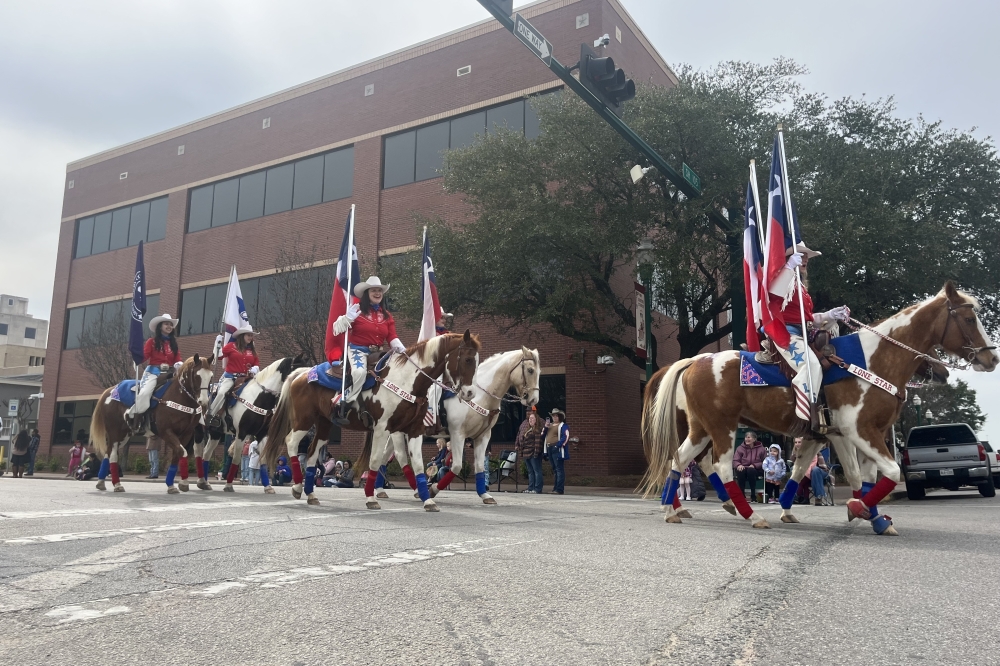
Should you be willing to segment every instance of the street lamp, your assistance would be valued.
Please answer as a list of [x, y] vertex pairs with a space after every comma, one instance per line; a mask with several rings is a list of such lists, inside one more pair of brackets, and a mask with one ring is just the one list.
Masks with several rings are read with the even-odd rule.
[[922, 401], [919, 395], [915, 394], [912, 400], [912, 402], [915, 407], [917, 411], [918, 428], [921, 424], [921, 407]]
[[646, 358], [646, 378], [647, 382], [651, 379], [653, 372], [653, 364], [651, 342], [651, 310], [653, 262], [655, 257], [655, 248], [652, 241], [649, 237], [645, 237], [639, 244], [636, 251], [637, 262], [641, 280], [646, 290], [644, 301], [645, 336]]
[[934, 416], [933, 412], [929, 409], [924, 412], [924, 417], [928, 422], [929, 425], [934, 417]]

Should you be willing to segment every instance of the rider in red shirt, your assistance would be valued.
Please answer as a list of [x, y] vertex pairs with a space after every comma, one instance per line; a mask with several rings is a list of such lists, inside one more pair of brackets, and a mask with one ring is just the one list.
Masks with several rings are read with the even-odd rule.
[[143, 413], [149, 408], [151, 397], [155, 389], [158, 377], [164, 366], [173, 366], [176, 371], [182, 364], [182, 358], [179, 352], [174, 329], [179, 320], [171, 318], [170, 314], [163, 314], [150, 320], [149, 327], [153, 335], [144, 343], [144, 361], [147, 365], [140, 380], [134, 405], [126, 412], [126, 418], [131, 418]]
[[[223, 406], [229, 392], [232, 388], [237, 378], [256, 375], [259, 370], [260, 362], [253, 343], [254, 335], [252, 328], [249, 324], [244, 324], [234, 332], [230, 341], [215, 356], [223, 360], [225, 370], [219, 383], [215, 397], [209, 408], [207, 417], [213, 421], [210, 425], [219, 426], [219, 420], [216, 415]], [[219, 335], [216, 339], [216, 350], [223, 343], [223, 336]]]

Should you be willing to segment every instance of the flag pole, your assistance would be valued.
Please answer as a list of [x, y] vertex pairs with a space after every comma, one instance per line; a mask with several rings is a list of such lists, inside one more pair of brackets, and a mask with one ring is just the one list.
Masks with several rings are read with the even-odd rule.
[[[750, 180], [754, 198], [754, 203], [757, 212], [758, 226], [758, 231], [757, 238], [759, 247], [763, 256], [765, 256], [765, 249], [767, 245], [765, 237], [769, 230], [770, 224], [761, 225], [762, 215], [755, 165], [755, 160], [751, 158], [750, 165]], [[762, 225], [764, 228], [764, 234], [759, 233]]]
[[[355, 215], [355, 205], [351, 204], [350, 220], [348, 234], [348, 244], [347, 249], [348, 255], [345, 267], [347, 274], [347, 283], [346, 310], [349, 310], [352, 304], [351, 299], [353, 292], [353, 285], [350, 283], [353, 276], [353, 257], [354, 237]], [[344, 333], [344, 350], [342, 360], [342, 373], [341, 396], [343, 397], [346, 387], [346, 382], [348, 370], [350, 364], [349, 353], [349, 340], [350, 326]]]
[[[796, 239], [795, 222], [792, 210], [792, 205], [788, 177], [782, 126], [778, 125], [778, 132], [779, 144], [781, 149], [780, 162], [784, 191], [783, 197], [789, 229], [791, 236], [793, 253], [797, 252], [797, 246], [800, 239]], [[796, 284], [802, 328], [803, 344], [807, 347], [804, 351], [809, 383], [810, 404], [815, 404], [815, 387], [813, 382], [812, 367], [809, 362], [808, 339], [808, 331], [804, 308], [800, 267], [796, 266], [795, 270]]]

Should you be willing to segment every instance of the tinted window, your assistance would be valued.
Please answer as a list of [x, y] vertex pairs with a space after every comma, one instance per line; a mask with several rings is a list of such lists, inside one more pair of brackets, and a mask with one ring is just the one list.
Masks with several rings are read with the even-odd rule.
[[524, 127], [524, 105], [523, 101], [518, 101], [487, 110], [487, 132], [496, 132], [496, 128], [505, 127], [512, 131], [518, 132], [522, 132]]
[[964, 424], [947, 425], [912, 429], [909, 434], [906, 446], [911, 448], [916, 447], [949, 446], [948, 445], [979, 443], [975, 434], [969, 426]]
[[244, 176], [239, 179], [239, 195], [237, 221], [241, 221], [261, 217], [264, 209], [265, 188], [266, 172], [259, 172]]
[[25, 327], [24, 338], [27, 339], [35, 339], [36, 333], [36, 329], [31, 327]]
[[450, 147], [452, 150], [469, 145], [475, 140], [476, 135], [485, 135], [486, 112], [481, 112], [451, 120], [451, 130]]
[[201, 288], [183, 291], [181, 294], [182, 301], [180, 319], [180, 329], [177, 335], [187, 335], [200, 334], [202, 330], [204, 310], [205, 290]]
[[91, 254], [108, 251], [111, 231], [112, 214], [109, 212], [99, 214], [95, 217], [94, 230], [94, 239]]
[[275, 302], [273, 292], [274, 279], [273, 276], [259, 278], [257, 305], [257, 314], [261, 321], [261, 325], [279, 325], [283, 323], [282, 308]]
[[236, 222], [237, 216], [237, 207], [239, 184], [239, 179], [232, 179], [215, 184], [211, 226], [216, 227]]
[[[146, 313], [143, 318], [143, 331], [146, 338], [150, 338], [152, 334], [149, 328], [149, 322], [161, 313], [159, 308], [160, 294], [153, 294], [151, 295], [147, 295], [147, 308]], [[125, 302], [130, 303], [130, 301]]]
[[83, 330], [84, 312], [84, 308], [73, 308], [68, 311], [66, 330], [65, 349], [75, 349], [80, 347], [80, 336]]
[[83, 330], [85, 334], [94, 334], [99, 331], [103, 321], [103, 303], [84, 307], [84, 319]]
[[204, 322], [202, 332], [219, 332], [228, 287], [228, 283], [213, 285], [205, 288]]
[[110, 249], [113, 250], [128, 246], [130, 211], [129, 207], [113, 211], [113, 216], [110, 239]]
[[526, 138], [531, 139], [537, 138], [541, 133], [539, 117], [533, 106], [532, 102], [536, 98], [532, 98], [525, 101], [524, 120], [524, 131]]
[[248, 279], [246, 280], [240, 280], [240, 286], [248, 319], [252, 325], [257, 323], [257, 312], [256, 307], [257, 303], [258, 283], [258, 279]]
[[354, 149], [353, 147], [329, 153], [325, 156], [324, 179], [324, 188], [323, 201], [330, 201], [351, 196], [353, 187], [354, 163]]
[[77, 236], [76, 257], [84, 257], [90, 255], [93, 242], [94, 228], [94, 218], [90, 217], [79, 220], [77, 224]]
[[294, 164], [281, 165], [267, 170], [264, 214], [269, 215], [291, 209], [293, 186]]
[[387, 188], [414, 182], [415, 146], [415, 132], [406, 132], [406, 133], [386, 138], [384, 144], [384, 176], [383, 187]]
[[443, 122], [416, 130], [416, 172], [415, 177], [417, 181], [438, 177], [439, 171], [443, 164], [443, 152], [448, 150], [450, 122]]
[[189, 214], [188, 231], [193, 232], [209, 228], [211, 226], [213, 193], [214, 187], [211, 185], [198, 188], [191, 191]]
[[4, 323], [0, 323], [0, 335], [8, 335], [8, 324]]
[[297, 161], [294, 165], [294, 181], [293, 208], [299, 208], [321, 203], [323, 191], [323, 173], [324, 157], [321, 155]]
[[153, 241], [163, 239], [165, 235], [167, 215], [168, 197], [162, 197], [151, 202], [148, 228], [147, 241]]
[[145, 202], [131, 207], [128, 245], [137, 245], [139, 242], [147, 239], [149, 222], [150, 202]]

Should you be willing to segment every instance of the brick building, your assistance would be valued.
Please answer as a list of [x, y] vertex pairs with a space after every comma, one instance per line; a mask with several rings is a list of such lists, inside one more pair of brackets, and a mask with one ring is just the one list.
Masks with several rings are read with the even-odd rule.
[[[210, 352], [231, 263], [237, 266], [251, 318], [268, 297], [283, 245], [292, 240], [316, 246], [326, 267], [335, 261], [349, 205], [356, 204], [357, 244], [364, 265], [414, 248], [417, 237], [413, 211], [460, 222], [466, 213], [459, 198], [445, 194], [436, 172], [441, 150], [465, 145], [497, 123], [537, 133], [537, 119], [526, 99], [562, 88], [562, 82], [491, 19], [214, 115], [68, 164], [53, 299], [47, 368], [40, 425], [44, 441], [58, 454], [76, 432], [89, 429], [89, 416], [100, 390], [80, 367], [80, 333], [85, 327], [120, 316], [123, 299], [129, 298], [136, 243], [144, 239], [150, 316], [163, 311], [181, 316], [179, 343], [185, 355]], [[641, 370], [627, 363], [597, 368], [594, 348], [550, 333], [538, 344], [543, 366], [543, 406], [564, 408], [580, 447], [572, 452], [569, 475], [635, 474], [644, 467], [639, 435]], [[580, 43], [611, 34], [607, 52], [635, 80], [670, 87], [677, 79], [617, 0], [546, 0], [518, 9], [556, 45], [555, 55], [563, 62], [576, 62]], [[487, 354], [517, 348], [526, 337], [513, 335], [506, 339], [479, 326]], [[521, 414], [506, 413], [494, 440], [509, 440]], [[676, 345], [664, 335], [659, 346], [661, 364], [677, 355]], [[343, 434], [342, 455], [352, 455], [360, 441], [353, 433]], [[414, 329], [403, 334], [404, 341], [415, 341]], [[245, 238], [252, 253], [237, 249]]]

